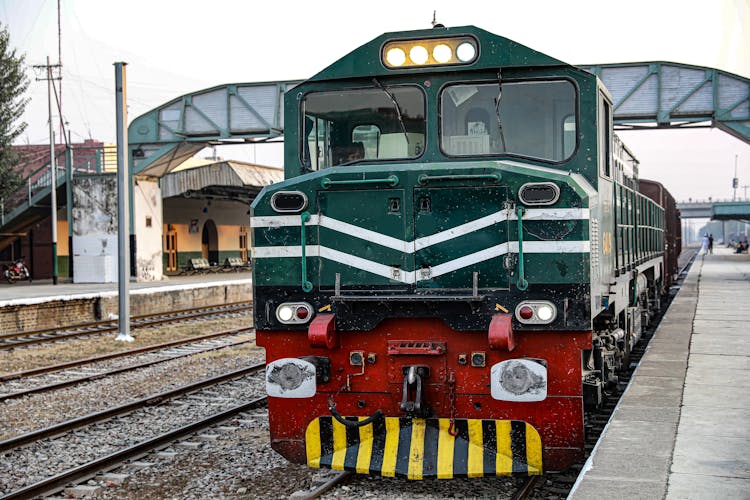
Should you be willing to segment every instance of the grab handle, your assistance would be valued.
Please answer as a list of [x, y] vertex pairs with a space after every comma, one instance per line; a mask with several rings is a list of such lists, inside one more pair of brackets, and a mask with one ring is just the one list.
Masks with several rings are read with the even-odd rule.
[[500, 173], [493, 173], [491, 174], [467, 174], [445, 175], [433, 176], [425, 174], [420, 175], [417, 180], [420, 185], [423, 185], [431, 182], [454, 181], [481, 180], [489, 180], [496, 183], [500, 181], [502, 177]]
[[302, 274], [301, 283], [303, 292], [308, 292], [312, 291], [313, 287], [312, 283], [307, 280], [306, 259], [306, 228], [305, 223], [309, 221], [311, 217], [309, 212], [303, 212], [301, 215], [301, 276]]
[[522, 217], [525, 210], [523, 207], [517, 207], [516, 211], [517, 219], [518, 244], [519, 254], [519, 277], [516, 284], [519, 290], [524, 291], [528, 288], [528, 283], [525, 278], [524, 269], [523, 246], [523, 230]]
[[380, 184], [386, 184], [393, 187], [399, 184], [399, 178], [395, 175], [391, 175], [385, 178], [369, 179], [339, 180], [337, 182], [326, 177], [321, 180], [321, 185], [325, 190], [333, 186], [341, 185]]

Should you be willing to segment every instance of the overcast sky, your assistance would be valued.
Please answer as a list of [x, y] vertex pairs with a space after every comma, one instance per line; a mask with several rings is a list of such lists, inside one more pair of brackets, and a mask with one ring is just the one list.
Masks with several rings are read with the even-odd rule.
[[[61, 0], [63, 83], [63, 113], [76, 142], [88, 137], [114, 143], [114, 61], [127, 61], [129, 120], [182, 94], [225, 83], [305, 79], [358, 46], [386, 31], [428, 28], [435, 9], [438, 21], [448, 26], [473, 24], [573, 64], [587, 64], [662, 60], [712, 67], [750, 78], [750, 0], [596, 0], [390, 1], [273, 1]], [[621, 132], [620, 136], [641, 161], [641, 176], [662, 181], [678, 199], [732, 198], [731, 181], [737, 154], [741, 185], [750, 185], [750, 146], [716, 129]], [[57, 62], [57, 0], [0, 0], [0, 21], [10, 29], [12, 45], [25, 54], [28, 65], [43, 64], [48, 56]], [[31, 101], [23, 119], [30, 125], [20, 142], [47, 143], [47, 83], [34, 81], [34, 72], [29, 68]], [[280, 163], [279, 146], [258, 146], [256, 159], [260, 163]]]

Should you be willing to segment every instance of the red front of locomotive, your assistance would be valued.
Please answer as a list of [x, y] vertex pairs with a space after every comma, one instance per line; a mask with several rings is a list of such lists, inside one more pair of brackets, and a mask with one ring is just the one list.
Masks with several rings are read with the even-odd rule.
[[[426, 477], [477, 477], [500, 474], [533, 474], [565, 468], [583, 458], [584, 441], [581, 378], [581, 351], [591, 345], [590, 332], [542, 332], [514, 335], [510, 329], [510, 316], [499, 312], [490, 331], [455, 331], [440, 320], [390, 319], [368, 332], [336, 332], [334, 315], [320, 314], [307, 332], [257, 332], [257, 342], [265, 348], [271, 375], [276, 360], [309, 359], [316, 368], [315, 386], [309, 397], [285, 397], [282, 392], [268, 398], [272, 447], [292, 462], [361, 472], [419, 479]], [[504, 401], [493, 398], [495, 371], [520, 360], [545, 369], [542, 376], [522, 365], [511, 367], [509, 377], [515, 377], [517, 398], [528, 401]], [[333, 413], [355, 421], [375, 416], [367, 426], [349, 427], [340, 424]], [[378, 425], [395, 435], [378, 438]], [[384, 417], [397, 418], [392, 432]], [[284, 368], [279, 366], [277, 380], [283, 384]], [[294, 380], [299, 374], [285, 374]]]

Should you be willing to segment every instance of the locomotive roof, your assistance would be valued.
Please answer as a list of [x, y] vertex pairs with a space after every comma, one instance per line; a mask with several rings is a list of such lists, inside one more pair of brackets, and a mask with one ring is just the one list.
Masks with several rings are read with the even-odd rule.
[[474, 26], [463, 26], [461, 27], [439, 27], [430, 29], [385, 33], [354, 50], [312, 77], [310, 81], [365, 77], [381, 74], [407, 74], [446, 71], [446, 66], [425, 66], [402, 68], [386, 68], [382, 62], [381, 53], [384, 44], [392, 40], [426, 39], [438, 37], [443, 38], [464, 35], [475, 37], [479, 45], [478, 56], [474, 62], [466, 65], [450, 66], [449, 70], [468, 69], [492, 69], [501, 67], [548, 66], [569, 66], [568, 64], [509, 39], [489, 32]]

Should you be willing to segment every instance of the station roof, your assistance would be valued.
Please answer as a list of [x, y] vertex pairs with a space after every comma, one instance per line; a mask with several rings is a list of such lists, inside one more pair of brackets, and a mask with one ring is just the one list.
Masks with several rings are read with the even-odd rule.
[[226, 160], [199, 167], [173, 172], [161, 178], [160, 183], [163, 198], [181, 196], [186, 198], [231, 200], [249, 204], [257, 195], [263, 187], [283, 180], [283, 170], [275, 167], [252, 164], [233, 160]]

